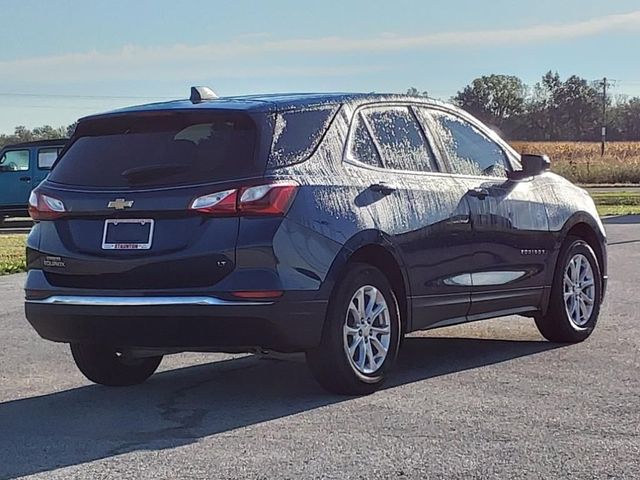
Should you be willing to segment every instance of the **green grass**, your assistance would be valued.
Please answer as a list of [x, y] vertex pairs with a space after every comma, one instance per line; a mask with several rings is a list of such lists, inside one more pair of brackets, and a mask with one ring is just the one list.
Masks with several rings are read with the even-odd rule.
[[609, 192], [592, 192], [591, 194], [595, 201], [600, 215], [602, 216], [613, 215], [619, 215], [640, 214], [640, 193], [636, 192], [616, 191]]
[[599, 211], [600, 216], [625, 215], [640, 215], [640, 205], [597, 205], [598, 213]]
[[619, 191], [612, 192], [593, 192], [591, 195], [596, 203], [600, 205], [615, 205], [636, 206], [640, 206], [640, 193]]
[[14, 235], [0, 235], [0, 275], [22, 272], [26, 270], [25, 247], [26, 234], [16, 234]]

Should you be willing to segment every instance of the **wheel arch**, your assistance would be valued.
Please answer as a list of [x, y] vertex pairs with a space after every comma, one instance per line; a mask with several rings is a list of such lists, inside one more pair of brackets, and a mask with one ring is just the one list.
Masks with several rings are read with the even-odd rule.
[[[565, 237], [565, 242], [567, 237], [572, 236], [578, 237], [587, 242], [594, 251], [601, 271], [606, 261], [605, 256], [604, 247], [593, 228], [588, 223], [580, 222], [571, 227], [568, 231]], [[604, 277], [605, 272], [600, 272]]]
[[576, 236], [586, 241], [594, 251], [599, 264], [602, 276], [606, 278], [607, 272], [606, 238], [602, 224], [599, 219], [595, 219], [589, 214], [585, 212], [578, 212], [569, 218], [563, 227], [561, 232], [559, 248], [563, 245], [568, 236]]
[[[550, 277], [552, 285], [557, 268], [557, 264], [560, 260], [560, 251], [569, 236], [573, 236], [578, 237], [586, 241], [593, 250], [599, 265], [602, 283], [601, 294], [603, 299], [606, 290], [607, 276], [607, 267], [606, 238], [602, 224], [591, 215], [585, 212], [577, 212], [566, 221], [562, 229], [558, 232], [557, 237], [554, 259], [553, 263], [549, 266], [554, 274]], [[551, 290], [550, 286], [545, 293], [542, 311], [545, 315], [549, 306]]]
[[374, 230], [366, 230], [351, 238], [343, 247], [333, 263], [326, 278], [325, 285], [327, 298], [330, 298], [337, 283], [344, 275], [350, 263], [359, 262], [370, 264], [382, 271], [388, 279], [397, 297], [403, 330], [405, 332], [410, 331], [411, 321], [410, 288], [406, 269], [401, 257], [384, 233]]

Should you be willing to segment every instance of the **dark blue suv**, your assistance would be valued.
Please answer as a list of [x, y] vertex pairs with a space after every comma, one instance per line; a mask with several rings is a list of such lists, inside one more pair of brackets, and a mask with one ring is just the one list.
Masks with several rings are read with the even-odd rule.
[[43, 338], [68, 343], [79, 369], [92, 381], [107, 385], [130, 385], [144, 381], [156, 370], [164, 354], [186, 351], [247, 352], [269, 350], [306, 353], [311, 370], [325, 388], [342, 394], [366, 394], [378, 389], [396, 359], [402, 336], [407, 332], [514, 314], [532, 317], [547, 340], [562, 342], [584, 341], [594, 329], [606, 283], [605, 232], [587, 192], [551, 172], [545, 156], [518, 155], [492, 131], [456, 107], [421, 98], [373, 94], [289, 94], [217, 98], [208, 89], [193, 88], [191, 99], [129, 108], [82, 119], [49, 176], [30, 196], [30, 213], [37, 222], [28, 239], [25, 316]]

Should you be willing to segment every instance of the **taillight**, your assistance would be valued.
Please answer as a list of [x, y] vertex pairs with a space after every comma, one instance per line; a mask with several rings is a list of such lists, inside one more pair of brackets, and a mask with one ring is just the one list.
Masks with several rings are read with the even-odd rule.
[[240, 192], [240, 198], [238, 204], [240, 214], [255, 215], [284, 215], [288, 210], [292, 202], [298, 187], [296, 183], [288, 182], [286, 183], [278, 183], [256, 186], [242, 188]]
[[66, 209], [62, 200], [34, 191], [32, 191], [29, 198], [28, 209], [29, 214], [33, 220], [50, 220], [58, 218], [62, 216], [66, 213]]
[[215, 215], [235, 215], [237, 212], [237, 189], [232, 189], [206, 195], [196, 198], [192, 203], [190, 207], [192, 210], [196, 210], [200, 212]]
[[278, 182], [261, 185], [245, 187], [213, 193], [196, 198], [191, 204], [190, 209], [214, 216], [231, 215], [284, 215], [288, 210], [294, 198], [298, 185], [293, 182]]

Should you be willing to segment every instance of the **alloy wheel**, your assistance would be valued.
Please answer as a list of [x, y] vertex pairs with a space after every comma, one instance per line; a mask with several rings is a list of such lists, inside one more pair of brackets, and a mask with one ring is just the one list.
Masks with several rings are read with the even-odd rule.
[[368, 285], [359, 288], [352, 297], [347, 310], [343, 331], [344, 350], [352, 367], [357, 371], [366, 375], [371, 375], [381, 368], [387, 356], [391, 339], [391, 319], [388, 306], [383, 294], [375, 287]]
[[579, 253], [572, 256], [565, 269], [563, 283], [563, 295], [565, 310], [569, 319], [573, 325], [579, 328], [583, 328], [589, 321], [594, 308], [596, 291], [595, 286], [595, 280], [592, 267], [585, 255]]

